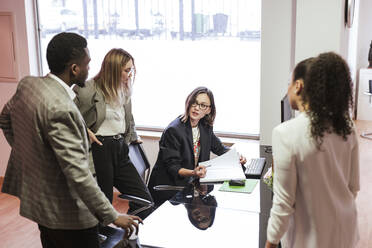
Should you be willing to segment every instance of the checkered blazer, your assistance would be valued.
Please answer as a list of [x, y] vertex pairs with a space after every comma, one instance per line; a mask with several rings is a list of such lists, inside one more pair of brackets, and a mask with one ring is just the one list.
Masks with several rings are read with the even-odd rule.
[[5, 106], [0, 116], [0, 127], [12, 148], [2, 188], [2, 192], [17, 196], [20, 200], [20, 214], [25, 217], [49, 228], [56, 229], [83, 229], [95, 226], [99, 221], [105, 224], [111, 223], [117, 218], [118, 214], [100, 190], [89, 168], [88, 155], [89, 146], [86, 129], [82, 116], [64, 88], [60, 84], [50, 77], [25, 77], [19, 83], [16, 93]]

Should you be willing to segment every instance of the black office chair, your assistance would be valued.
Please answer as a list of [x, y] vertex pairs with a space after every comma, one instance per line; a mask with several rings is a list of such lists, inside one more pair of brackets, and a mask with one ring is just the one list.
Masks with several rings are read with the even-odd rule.
[[150, 164], [144, 151], [142, 144], [137, 143], [133, 143], [129, 145], [129, 157], [131, 161], [136, 168], [139, 174], [142, 178], [146, 185], [148, 185]]
[[[150, 165], [148, 160], [144, 152], [142, 145], [143, 144], [133, 143], [129, 145], [129, 157], [132, 163], [136, 168], [143, 181], [147, 184]], [[108, 238], [100, 244], [102, 248], [107, 248], [120, 247], [119, 244], [123, 236], [125, 231], [120, 228], [118, 228], [107, 226], [102, 234]], [[130, 201], [131, 201], [143, 207], [141, 207], [128, 214], [135, 215], [141, 212], [153, 207], [154, 203], [145, 199], [132, 195], [122, 194], [117, 197]], [[138, 247], [138, 244], [136, 240], [130, 240], [130, 247]]]
[[[142, 144], [136, 143], [131, 143], [129, 146], [129, 157], [132, 163], [136, 168], [139, 174], [146, 185], [147, 185], [149, 178], [149, 174], [150, 164], [145, 154]], [[133, 202], [144, 207], [139, 208], [132, 212], [129, 213], [132, 215], [137, 215], [137, 214], [154, 206], [154, 203], [146, 199], [141, 198], [136, 196], [125, 194], [120, 194], [119, 197]]]

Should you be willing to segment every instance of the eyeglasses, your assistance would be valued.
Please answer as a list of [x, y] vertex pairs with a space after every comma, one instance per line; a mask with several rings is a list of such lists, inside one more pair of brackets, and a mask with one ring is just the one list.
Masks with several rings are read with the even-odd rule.
[[210, 108], [210, 105], [206, 105], [202, 103], [195, 102], [190, 105], [193, 107], [200, 106], [198, 107], [202, 110], [206, 110], [209, 106]]
[[135, 68], [133, 67], [129, 68], [128, 68], [124, 70], [127, 74], [128, 76], [129, 77], [133, 75], [135, 71]]

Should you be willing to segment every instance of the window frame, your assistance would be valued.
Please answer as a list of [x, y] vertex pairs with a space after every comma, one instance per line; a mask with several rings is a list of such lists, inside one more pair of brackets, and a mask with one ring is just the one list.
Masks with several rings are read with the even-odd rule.
[[[41, 46], [42, 48], [41, 41], [42, 36], [41, 32], [42, 32], [40, 24], [40, 10], [39, 6], [40, 2], [39, 0], [35, 0], [34, 3], [34, 9], [36, 18], [35, 19], [35, 23], [37, 43], [38, 66], [39, 72], [40, 75], [44, 73], [43, 70], [42, 53]], [[224, 131], [214, 131], [217, 137], [226, 138], [238, 139], [245, 140], [260, 140], [260, 134], [245, 133], [241, 133]], [[136, 125], [135, 128], [139, 131], [147, 132], [162, 133], [166, 127], [162, 127], [147, 125]]]

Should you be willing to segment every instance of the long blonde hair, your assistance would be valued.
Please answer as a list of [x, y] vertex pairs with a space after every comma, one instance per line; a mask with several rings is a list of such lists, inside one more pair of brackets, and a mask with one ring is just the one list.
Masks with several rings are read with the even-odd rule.
[[[105, 101], [110, 104], [121, 103], [124, 98], [128, 98], [126, 99], [129, 100], [131, 94], [132, 82], [134, 82], [135, 74], [136, 71], [135, 68], [134, 58], [126, 51], [120, 48], [114, 48], [109, 51], [105, 56], [103, 61], [99, 72], [94, 78], [96, 83], [102, 92], [105, 98]], [[134, 74], [131, 81], [126, 85], [121, 82], [122, 72], [123, 68], [131, 59], [133, 64], [134, 70]]]

